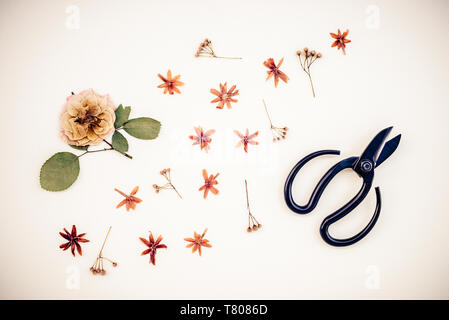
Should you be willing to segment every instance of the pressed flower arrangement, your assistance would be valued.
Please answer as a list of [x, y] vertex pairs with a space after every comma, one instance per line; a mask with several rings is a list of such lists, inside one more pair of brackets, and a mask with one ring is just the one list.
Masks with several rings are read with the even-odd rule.
[[[133, 137], [145, 140], [155, 139], [159, 134], [161, 123], [154, 119], [145, 117], [129, 119], [131, 107], [115, 106], [108, 95], [101, 95], [91, 89], [69, 96], [64, 106], [60, 120], [60, 130], [62, 139], [71, 147], [81, 152], [78, 156], [70, 152], [58, 152], [45, 162], [40, 171], [40, 183], [42, 188], [49, 191], [61, 191], [70, 187], [79, 176], [79, 158], [87, 154], [108, 151], [115, 151], [130, 159], [133, 157], [127, 153], [129, 148], [128, 141], [121, 132], [125, 132]], [[229, 110], [238, 101], [235, 97], [240, 94], [235, 84], [230, 87], [224, 82], [219, 84], [219, 90], [210, 88], [210, 93], [217, 97], [210, 102], [216, 104], [216, 109], [222, 109], [226, 106]], [[85, 237], [86, 233], [79, 234], [74, 224], [70, 233], [65, 227], [59, 234], [67, 241], [59, 246], [65, 252], [69, 247], [74, 257], [83, 253], [81, 243], [90, 242]], [[280, 80], [287, 84], [290, 78], [280, 69], [285, 58], [281, 58], [277, 64], [272, 57], [262, 63], [268, 68], [266, 81], [272, 78], [276, 89]], [[167, 245], [162, 243], [163, 236], [155, 238], [150, 230], [148, 238], [138, 238], [147, 247], [140, 255], [149, 255], [149, 263], [155, 265], [157, 249], [167, 249]], [[189, 139], [207, 153], [211, 149], [212, 136], [215, 132], [214, 128], [205, 130], [200, 125], [194, 128], [195, 135], [190, 135]], [[158, 87], [167, 95], [181, 94], [179, 87], [185, 84], [180, 81], [181, 75], [173, 76], [170, 69], [165, 76], [157, 74], [162, 83]], [[297, 53], [301, 66], [310, 79], [313, 96], [315, 95], [309, 66], [322, 57], [321, 53], [305, 48]], [[198, 189], [205, 200], [210, 192], [215, 195], [219, 194], [217, 187], [219, 173], [209, 175], [204, 168], [201, 173], [205, 183]], [[186, 247], [192, 249], [192, 253], [202, 254], [202, 248], [212, 248], [211, 243], [205, 238], [207, 227], [201, 235], [195, 232], [192, 238], [184, 238], [187, 243]], [[90, 270], [93, 274], [105, 275], [104, 260], [116, 267], [118, 263], [103, 256], [103, 250], [111, 230], [110, 226], [95, 261]], [[127, 211], [134, 210], [142, 200], [136, 196], [140, 188], [136, 186], [128, 195], [117, 189], [113, 189], [125, 198], [118, 203], [117, 208], [124, 206]], [[247, 154], [249, 145], [259, 145], [255, 139], [260, 131], [250, 133], [247, 128], [244, 133], [234, 130], [239, 139], [236, 147], [242, 147]], [[206, 38], [199, 46], [195, 57], [242, 59], [217, 56], [212, 47], [212, 42]], [[181, 195], [172, 183], [170, 167], [159, 172], [167, 182], [162, 185], [152, 184], [157, 194], [162, 190], [174, 190], [181, 199]], [[255, 231], [263, 227], [251, 212], [250, 206], [247, 181], [245, 179], [245, 187], [248, 217], [248, 232]], [[267, 106], [263, 100], [274, 142], [286, 138], [288, 127], [274, 127]], [[337, 34], [330, 33], [334, 41], [331, 46], [341, 50], [345, 54], [346, 44], [352, 41], [347, 38], [349, 30], [342, 33], [339, 29]], [[91, 148], [105, 142], [107, 147], [100, 149]]]
[[[69, 152], [58, 152], [46, 161], [41, 168], [40, 175], [40, 184], [43, 189], [50, 191], [61, 191], [70, 187], [77, 180], [80, 170], [79, 159], [88, 154], [107, 151], [115, 151], [131, 159], [133, 157], [127, 154], [129, 148], [128, 141], [120, 131], [123, 131], [136, 138], [146, 140], [155, 139], [159, 134], [161, 123], [155, 119], [144, 117], [129, 119], [131, 107], [123, 107], [121, 104], [116, 108], [109, 96], [96, 93], [92, 88], [69, 96], [64, 106], [60, 121], [62, 139], [71, 147], [82, 152], [79, 156]], [[101, 149], [92, 150], [93, 146], [98, 145], [103, 142], [109, 147]], [[112, 135], [110, 142], [105, 139]]]

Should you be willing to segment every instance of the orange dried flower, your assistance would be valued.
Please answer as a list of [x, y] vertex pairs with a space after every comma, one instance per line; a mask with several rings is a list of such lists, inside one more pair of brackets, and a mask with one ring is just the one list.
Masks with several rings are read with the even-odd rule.
[[158, 249], [166, 248], [168, 247], [164, 244], [159, 243], [161, 242], [163, 238], [161, 235], [157, 238], [156, 242], [150, 230], [149, 236], [149, 240], [145, 240], [147, 239], [140, 237], [139, 239], [149, 248], [145, 250], [140, 254], [143, 255], [150, 254], [150, 264], [151, 262], [154, 266], [155, 264], [155, 258], [157, 250]]
[[87, 233], [77, 234], [77, 230], [75, 224], [74, 226], [73, 224], [71, 233], [68, 232], [66, 228], [63, 229], [65, 233], [59, 232], [59, 233], [64, 239], [68, 241], [69, 242], [60, 245], [60, 248], [64, 250], [64, 251], [68, 249], [69, 248], [71, 248], [72, 255], [75, 257], [75, 247], [81, 257], [82, 253], [82, 249], [79, 243], [80, 242], [82, 243], [89, 242], [89, 240], [83, 238], [86, 234]]
[[339, 28], [338, 30], [338, 34], [332, 33], [330, 33], [331, 37], [335, 39], [337, 39], [332, 43], [331, 47], [333, 47], [337, 46], [337, 49], [342, 49], [342, 51], [344, 55], [346, 54], [345, 49], [346, 47], [346, 43], [348, 43], [352, 41], [346, 38], [349, 32], [348, 28], [343, 34], [342, 34]]
[[220, 191], [213, 186], [219, 183], [216, 180], [216, 179], [219, 175], [219, 173], [218, 172], [215, 176], [213, 175], [208, 176], [208, 174], [206, 170], [204, 168], [202, 172], [205, 183], [202, 187], [199, 188], [199, 191], [203, 191], [204, 189], [204, 194], [203, 196], [206, 200], [209, 190], [214, 194], [217, 195], [219, 192]]
[[208, 229], [206, 228], [203, 233], [204, 234], [200, 235], [195, 232], [194, 233], [194, 238], [185, 238], [184, 240], [189, 242], [191, 242], [186, 245], [187, 248], [192, 248], [192, 253], [194, 253], [198, 250], [199, 255], [201, 256], [201, 247], [206, 247], [211, 248], [212, 246], [207, 239], [203, 239]]
[[287, 75], [283, 72], [279, 70], [280, 67], [283, 62], [284, 58], [281, 59], [277, 65], [275, 63], [273, 58], [270, 58], [265, 61], [264, 60], [264, 65], [269, 69], [270, 69], [267, 73], [268, 75], [266, 80], [268, 80], [272, 77], [274, 76], [274, 80], [275, 86], [276, 88], [280, 79], [287, 83], [289, 79]]
[[213, 140], [209, 137], [216, 132], [215, 131], [214, 129], [208, 130], [205, 133], [202, 128], [203, 127], [199, 126], [194, 128], [197, 135], [196, 136], [190, 135], [189, 138], [193, 140], [193, 145], [195, 145], [199, 144], [201, 149], [205, 149], [207, 153], [210, 148], [209, 144]]
[[211, 103], [214, 103], [219, 102], [219, 103], [216, 108], [220, 109], [224, 109], [223, 108], [226, 103], [228, 109], [232, 109], [231, 102], [236, 102], [239, 100], [231, 98], [239, 94], [239, 90], [234, 91], [237, 85], [233, 85], [228, 91], [227, 88], [227, 83], [225, 82], [223, 86], [220, 82], [220, 91], [213, 89], [210, 90], [210, 92], [218, 97], [211, 101]]
[[236, 130], [234, 130], [234, 132], [241, 140], [237, 143], [236, 147], [239, 148], [242, 144], [244, 148], [244, 150], [247, 154], [248, 150], [248, 144], [258, 145], [258, 142], [253, 140], [258, 134], [259, 132], [257, 131], [254, 133], [250, 135], [249, 136], [249, 131], [250, 130], [246, 129], [245, 135]]
[[157, 88], [164, 88], [164, 92], [162, 93], [166, 94], [167, 92], [171, 95], [175, 94], [173, 93], [175, 92], [179, 94], [181, 93], [177, 86], [181, 86], [185, 84], [179, 80], [181, 75], [178, 75], [173, 78], [172, 79], [172, 75], [171, 70], [168, 70], [167, 74], [166, 78], [160, 74], [158, 74], [158, 76], [164, 83], [160, 84]]
[[141, 202], [143, 201], [139, 198], [134, 196], [137, 192], [139, 188], [137, 185], [131, 192], [130, 195], [128, 195], [121, 191], [115, 188], [114, 190], [121, 194], [121, 195], [125, 197], [125, 199], [119, 203], [116, 207], [116, 208], [120, 208], [122, 206], [126, 204], [126, 210], [129, 211], [129, 209], [133, 209], [133, 211], [136, 207], [136, 204]]

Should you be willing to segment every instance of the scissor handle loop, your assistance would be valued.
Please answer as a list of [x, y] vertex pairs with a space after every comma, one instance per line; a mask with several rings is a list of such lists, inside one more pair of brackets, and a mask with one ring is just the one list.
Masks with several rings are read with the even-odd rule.
[[[294, 200], [292, 194], [292, 185], [295, 178], [300, 169], [309, 161], [318, 156], [331, 154], [336, 155], [341, 153], [337, 150], [322, 150], [310, 154], [298, 162], [291, 171], [286, 180], [284, 188], [284, 196], [287, 206], [294, 212], [300, 214], [306, 214], [315, 209], [324, 190], [330, 181], [341, 171], [348, 168], [354, 168], [359, 158], [353, 157], [342, 160], [329, 169], [326, 173], [320, 180], [313, 191], [311, 196], [307, 204], [303, 206], [297, 204]], [[320, 234], [324, 241], [330, 245], [339, 247], [351, 245], [359, 241], [369, 233], [377, 221], [380, 214], [381, 206], [381, 200], [380, 189], [376, 186], [376, 208], [373, 216], [367, 226], [357, 234], [349, 238], [343, 239], [336, 239], [329, 234], [329, 227], [334, 223], [341, 219], [349, 213], [362, 202], [368, 193], [372, 185], [374, 174], [370, 169], [370, 174], [363, 175], [363, 185], [357, 194], [345, 205], [324, 219], [320, 227]]]
[[286, 180], [284, 188], [284, 196], [287, 206], [294, 212], [300, 214], [306, 214], [314, 210], [324, 190], [328, 184], [334, 177], [337, 174], [344, 169], [351, 168], [355, 165], [358, 159], [357, 157], [348, 158], [339, 162], [328, 170], [324, 176], [320, 180], [313, 191], [311, 196], [307, 204], [303, 206], [296, 203], [293, 198], [292, 193], [292, 187], [294, 179], [301, 168], [308, 162], [314, 158], [323, 155], [339, 155], [341, 151], [335, 150], [322, 150], [310, 154], [298, 162], [291, 171]]
[[363, 200], [370, 189], [372, 183], [364, 183], [361, 189], [357, 195], [350, 201], [344, 206], [335, 212], [324, 219], [320, 227], [320, 232], [321, 236], [325, 242], [333, 246], [342, 247], [351, 245], [359, 241], [367, 235], [372, 229], [376, 223], [380, 214], [381, 208], [381, 196], [379, 187], [375, 187], [376, 197], [376, 206], [374, 214], [369, 222], [362, 231], [353, 236], [349, 238], [343, 239], [337, 239], [331, 236], [328, 230], [331, 225], [341, 219], [354, 209]]

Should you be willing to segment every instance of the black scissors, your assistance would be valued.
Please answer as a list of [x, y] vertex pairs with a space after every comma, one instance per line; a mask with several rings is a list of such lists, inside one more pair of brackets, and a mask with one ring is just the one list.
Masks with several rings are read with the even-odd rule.
[[379, 186], [375, 188], [377, 202], [374, 214], [367, 226], [357, 234], [347, 239], [338, 239], [334, 238], [329, 234], [328, 230], [331, 225], [344, 217], [362, 202], [371, 188], [374, 176], [374, 169], [384, 162], [397, 148], [401, 138], [400, 134], [387, 142], [377, 158], [382, 145], [393, 127], [389, 127], [379, 132], [368, 145], [360, 157], [351, 157], [343, 160], [331, 167], [318, 183], [314, 190], [308, 203], [303, 206], [299, 205], [293, 200], [292, 193], [292, 185], [295, 178], [300, 169], [309, 161], [318, 156], [330, 154], [335, 155], [339, 155], [341, 151], [335, 150], [322, 150], [310, 154], [298, 162], [291, 171], [287, 178], [284, 189], [284, 194], [285, 200], [289, 208], [296, 213], [301, 214], [306, 214], [314, 210], [324, 190], [330, 181], [341, 171], [348, 168], [353, 169], [363, 180], [363, 184], [359, 192], [345, 205], [324, 219], [320, 227], [320, 234], [324, 241], [333, 246], [339, 247], [352, 245], [360, 240], [368, 234], [374, 226], [379, 216], [381, 208], [381, 198]]

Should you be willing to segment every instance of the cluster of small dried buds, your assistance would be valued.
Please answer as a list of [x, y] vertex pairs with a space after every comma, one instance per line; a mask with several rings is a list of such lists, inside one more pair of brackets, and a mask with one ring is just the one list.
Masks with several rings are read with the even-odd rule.
[[270, 127], [273, 138], [273, 142], [275, 142], [286, 138], [287, 130], [288, 132], [288, 127], [275, 127], [272, 123], [267, 107], [264, 100], [262, 100], [264, 104], [265, 109], [268, 119], [270, 123]]
[[240, 59], [242, 58], [232, 57], [227, 57], [217, 56], [214, 51], [213, 49], [211, 40], [210, 40], [206, 38], [199, 46], [196, 53], [195, 52], [195, 57], [207, 57], [214, 58], [233, 59]]
[[249, 222], [247, 230], [247, 232], [257, 231], [258, 229], [262, 227], [262, 224], [258, 223], [258, 222], [255, 218], [250, 212], [249, 214]]
[[310, 66], [318, 59], [322, 58], [322, 54], [318, 52], [318, 54], [315, 50], [311, 50], [306, 47], [302, 50], [304, 51], [298, 50], [296, 53], [299, 59], [301, 66], [304, 71], [308, 76], [311, 84], [312, 89], [313, 97], [315, 97], [315, 93], [313, 84], [310, 71]]
[[111, 260], [107, 258], [102, 256], [103, 249], [104, 247], [112, 227], [109, 227], [109, 229], [106, 236], [102, 246], [94, 264], [90, 267], [90, 271], [95, 275], [100, 274], [100, 275], [104, 275], [106, 274], [106, 270], [104, 268], [104, 260], [105, 260], [109, 261], [112, 265], [113, 267], [117, 267], [118, 263]]
[[104, 265], [103, 260], [107, 260], [107, 261], [111, 262], [111, 263], [113, 267], [117, 267], [118, 263], [110, 260], [111, 259], [105, 258], [107, 257], [98, 256], [93, 266], [90, 267], [90, 271], [95, 275], [97, 274], [104, 275], [106, 274], [106, 270], [104, 269]]
[[245, 186], [247, 202], [248, 216], [248, 223], [247, 232], [257, 231], [258, 229], [262, 227], [262, 226], [252, 214], [250, 210], [249, 200], [248, 193], [247, 182], [245, 179]]
[[280, 128], [272, 126], [271, 125], [271, 129], [273, 137], [273, 142], [274, 142], [278, 141], [282, 139], [285, 139], [288, 129], [287, 127]]
[[157, 184], [153, 184], [153, 188], [154, 188], [156, 193], [158, 193], [162, 190], [167, 189], [171, 189], [175, 191], [182, 200], [182, 197], [172, 183], [171, 178], [171, 172], [170, 168], [166, 168], [168, 169], [163, 169], [160, 173], [167, 181], [167, 183], [166, 184], [162, 186], [158, 186]]

